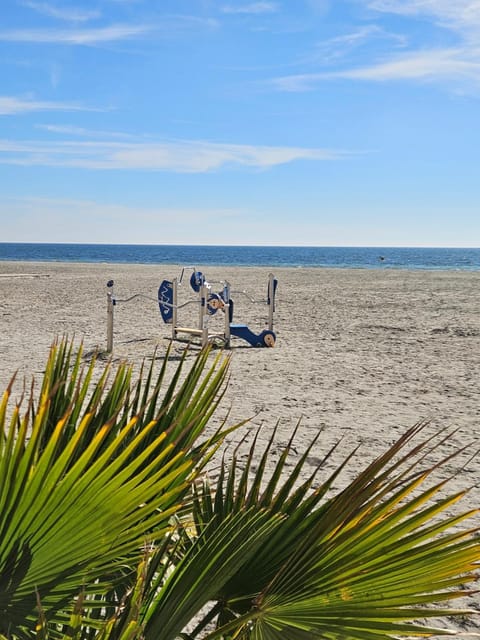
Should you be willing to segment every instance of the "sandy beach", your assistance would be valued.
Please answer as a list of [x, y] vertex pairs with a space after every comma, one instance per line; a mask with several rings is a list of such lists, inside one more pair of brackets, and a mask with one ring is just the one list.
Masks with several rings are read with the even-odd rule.
[[[300, 419], [298, 450], [322, 427], [324, 432], [309, 462], [314, 466], [333, 442], [343, 437], [342, 453], [361, 443], [360, 462], [367, 461], [390, 445], [406, 428], [423, 419], [432, 421], [428, 429], [459, 428], [445, 451], [471, 443], [466, 452], [443, 470], [456, 475], [452, 485], [465, 488], [479, 482], [480, 458], [469, 460], [480, 444], [480, 295], [480, 272], [285, 268], [273, 270], [278, 283], [275, 325], [278, 340], [274, 349], [255, 349], [236, 339], [232, 343], [231, 379], [223, 405], [232, 421], [253, 417], [252, 425], [263, 425], [264, 440], [279, 421], [278, 441], [286, 442]], [[137, 364], [152, 357], [155, 347], [160, 357], [168, 347], [171, 328], [162, 322], [155, 299], [160, 281], [180, 276], [180, 267], [165, 265], [133, 265], [0, 262], [0, 320], [0, 387], [5, 388], [14, 372], [19, 371], [14, 393], [20, 394], [23, 378], [40, 377], [50, 344], [56, 336], [69, 335], [83, 341], [86, 353], [106, 348], [107, 322], [107, 280], [114, 279], [114, 293], [119, 301], [115, 307], [113, 359], [127, 359]], [[235, 305], [235, 321], [246, 324], [257, 333], [265, 327], [266, 306], [252, 303], [237, 291], [244, 290], [256, 298], [265, 298], [269, 269], [199, 267], [211, 283], [229, 280]], [[461, 504], [465, 509], [479, 506], [480, 491], [475, 487]], [[185, 281], [180, 294], [191, 299], [194, 295]], [[195, 304], [184, 308], [186, 316], [198, 313]], [[469, 625], [469, 630], [480, 630], [478, 620]], [[185, 346], [175, 342], [174, 353], [179, 353]], [[129, 302], [121, 301], [137, 294], [142, 294]], [[480, 609], [478, 599], [468, 603]]]

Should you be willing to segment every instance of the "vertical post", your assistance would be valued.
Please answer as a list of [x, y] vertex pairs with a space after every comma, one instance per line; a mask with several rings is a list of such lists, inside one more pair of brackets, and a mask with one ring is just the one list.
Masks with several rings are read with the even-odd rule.
[[111, 353], [113, 349], [113, 335], [114, 313], [114, 309], [115, 301], [113, 295], [113, 290], [114, 280], [107, 281], [107, 352]]
[[203, 331], [204, 325], [204, 318], [206, 311], [206, 288], [202, 278], [202, 282], [199, 289], [199, 311], [198, 328]]
[[223, 291], [224, 307], [224, 336], [225, 348], [230, 348], [231, 337], [230, 324], [230, 286], [228, 282], [225, 282]]
[[270, 273], [268, 283], [268, 297], [267, 302], [269, 307], [268, 312], [268, 329], [273, 332], [273, 317], [275, 306], [275, 286], [276, 284], [273, 273]]
[[[172, 311], [172, 338], [174, 341], [177, 337], [177, 333], [176, 328], [178, 325], [177, 301], [178, 291], [178, 282], [176, 277], [172, 281], [172, 306], [173, 304]], [[183, 277], [183, 270], [182, 275]]]
[[208, 344], [208, 316], [206, 302], [207, 292], [207, 288], [203, 281], [200, 288], [200, 300], [199, 323], [199, 328], [201, 331], [201, 342], [203, 348]]

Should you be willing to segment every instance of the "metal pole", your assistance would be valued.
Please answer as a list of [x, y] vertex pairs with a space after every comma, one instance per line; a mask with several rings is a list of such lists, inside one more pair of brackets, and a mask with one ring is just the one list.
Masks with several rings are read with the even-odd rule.
[[269, 307], [268, 314], [268, 329], [273, 332], [273, 323], [274, 305], [275, 289], [274, 276], [271, 272], [269, 275], [268, 288], [268, 303]]
[[200, 288], [200, 300], [199, 323], [199, 327], [201, 330], [201, 342], [203, 348], [208, 344], [208, 317], [206, 303], [207, 289], [203, 281]]
[[107, 281], [107, 352], [111, 353], [113, 349], [113, 334], [114, 316], [114, 312], [115, 300], [113, 294], [113, 290], [114, 280]]
[[225, 282], [223, 291], [224, 307], [224, 334], [225, 348], [230, 348], [231, 337], [230, 324], [230, 286], [228, 282]]
[[177, 303], [178, 289], [178, 283], [177, 278], [174, 278], [172, 282], [172, 305], [173, 303], [172, 312], [172, 339], [176, 341], [177, 335], [177, 330], [176, 332], [178, 317], [177, 309], [178, 309]]

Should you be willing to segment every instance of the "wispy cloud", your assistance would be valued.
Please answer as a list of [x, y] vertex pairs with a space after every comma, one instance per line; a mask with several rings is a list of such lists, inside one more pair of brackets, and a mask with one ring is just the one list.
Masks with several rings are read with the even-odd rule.
[[473, 31], [477, 31], [480, 27], [480, 6], [478, 0], [369, 0], [368, 7], [376, 11], [391, 13], [408, 16], [426, 16], [431, 18], [438, 24], [445, 28], [458, 30], [467, 35]]
[[104, 138], [127, 139], [132, 139], [134, 138], [133, 134], [129, 134], [121, 132], [86, 129], [86, 128], [70, 125], [40, 124], [36, 128], [48, 131], [55, 134], [77, 136], [85, 138], [93, 138], [91, 137]]
[[279, 91], [292, 92], [302, 92], [314, 90], [320, 83], [328, 80], [341, 79], [361, 80], [381, 82], [386, 81], [403, 80], [434, 81], [447, 80], [457, 83], [465, 82], [474, 83], [476, 87], [480, 87], [480, 50], [474, 53], [460, 48], [451, 49], [438, 49], [406, 53], [390, 60], [365, 66], [341, 70], [307, 74], [296, 74], [276, 78], [271, 81], [271, 85]]
[[[474, 0], [371, 0], [367, 1], [368, 8], [378, 13], [390, 13], [413, 18], [419, 17], [430, 20], [438, 37], [438, 28], [452, 32], [448, 43], [454, 39], [457, 46], [435, 47], [425, 44], [421, 49], [409, 47], [408, 39], [400, 34], [395, 34], [377, 25], [368, 25], [354, 32], [336, 37], [319, 44], [310, 60], [322, 66], [317, 72], [286, 75], [271, 79], [268, 84], [275, 90], [285, 92], [303, 92], [315, 90], [320, 84], [328, 80], [343, 79], [376, 82], [399, 81], [435, 82], [456, 90], [477, 92], [480, 88], [480, 0]], [[376, 59], [372, 57], [372, 50], [370, 47], [370, 61], [362, 64], [358, 62], [347, 67], [346, 62], [358, 46], [371, 44], [373, 38], [378, 42], [380, 38], [393, 39], [402, 49], [402, 53], [392, 53], [391, 48], [384, 56], [376, 46]]]
[[119, 24], [100, 28], [90, 29], [26, 29], [8, 30], [0, 31], [0, 41], [11, 42], [50, 43], [77, 45], [93, 45], [99, 43], [109, 42], [138, 37], [152, 30], [152, 25], [125, 25]]
[[28, 113], [42, 111], [96, 111], [106, 111], [106, 109], [93, 108], [73, 103], [52, 102], [18, 98], [13, 96], [0, 96], [0, 115], [11, 115]]
[[200, 29], [216, 29], [219, 25], [218, 21], [212, 18], [205, 18], [189, 15], [167, 15], [157, 22], [133, 24], [116, 24], [95, 28], [53, 28], [49, 29], [35, 28], [0, 30], [0, 41], [7, 42], [17, 42], [37, 44], [58, 44], [91, 46], [99, 44], [138, 38], [146, 34], [153, 33], [168, 37], [181, 34]]
[[139, 170], [166, 171], [182, 173], [203, 173], [231, 167], [246, 167], [256, 169], [266, 169], [300, 160], [335, 160], [351, 155], [347, 152], [335, 150], [313, 148], [259, 146], [234, 144], [223, 144], [205, 141], [179, 141], [160, 143], [136, 143], [95, 141], [75, 142], [67, 141], [46, 143], [38, 141], [18, 141], [0, 140], [0, 164], [51, 166], [103, 170]]
[[70, 22], [84, 22], [98, 18], [102, 15], [99, 10], [91, 10], [81, 9], [74, 7], [60, 7], [47, 2], [36, 2], [32, 0], [25, 0], [22, 4], [27, 7], [32, 9], [46, 16]]
[[372, 42], [378, 42], [385, 41], [392, 43], [398, 47], [403, 47], [407, 44], [407, 40], [403, 35], [390, 32], [375, 24], [367, 24], [355, 30], [318, 42], [314, 51], [304, 59], [308, 62], [317, 62], [323, 64], [330, 64], [348, 56], [362, 47], [371, 45]]
[[480, 50], [473, 57], [471, 52], [460, 48], [454, 49], [438, 49], [409, 53], [397, 59], [393, 59], [386, 62], [361, 68], [338, 72], [334, 75], [338, 77], [378, 81], [406, 79], [434, 80], [466, 80], [470, 82], [474, 82], [480, 86]]
[[259, 1], [261, 2], [254, 2], [247, 4], [224, 5], [221, 9], [222, 13], [233, 14], [257, 14], [272, 13], [278, 11], [279, 7], [277, 2]]

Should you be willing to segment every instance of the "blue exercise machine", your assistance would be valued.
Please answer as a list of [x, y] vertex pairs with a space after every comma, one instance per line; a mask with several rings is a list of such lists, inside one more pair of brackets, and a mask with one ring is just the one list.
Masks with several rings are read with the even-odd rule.
[[[184, 267], [179, 279], [163, 280], [158, 290], [156, 299], [142, 293], [137, 293], [127, 298], [119, 299], [114, 294], [114, 280], [107, 281], [107, 352], [113, 351], [114, 320], [114, 308], [119, 303], [127, 303], [135, 299], [143, 298], [157, 302], [163, 322], [172, 326], [172, 339], [177, 340], [182, 335], [186, 335], [188, 340], [195, 336], [199, 338], [203, 347], [210, 342], [219, 342], [226, 348], [231, 347], [231, 338], [236, 337], [255, 347], [274, 347], [277, 335], [273, 332], [273, 316], [275, 309], [275, 295], [278, 283], [273, 274], [269, 274], [266, 299], [256, 300], [244, 291], [234, 291], [235, 294], [246, 296], [252, 304], [266, 304], [268, 308], [268, 317], [265, 328], [257, 334], [245, 324], [233, 323], [234, 304], [229, 282], [221, 281], [222, 289], [218, 292], [214, 292], [212, 286], [201, 272], [192, 267]], [[178, 302], [178, 290], [181, 285], [186, 268], [194, 269], [190, 279], [190, 286], [197, 297], [181, 303]], [[182, 326], [178, 324], [179, 310], [189, 305], [198, 305], [198, 319], [194, 326]], [[222, 330], [213, 331], [211, 319], [220, 311], [223, 316]]]
[[[257, 334], [245, 324], [233, 323], [234, 302], [231, 296], [232, 291], [228, 282], [221, 281], [222, 289], [218, 292], [213, 292], [212, 284], [207, 281], [203, 273], [192, 267], [193, 272], [190, 278], [190, 287], [197, 295], [196, 299], [179, 304], [178, 299], [178, 291], [183, 279], [185, 268], [183, 268], [179, 279], [164, 280], [158, 290], [158, 302], [161, 316], [164, 322], [172, 326], [172, 340], [178, 340], [180, 335], [195, 336], [199, 337], [203, 347], [209, 342], [219, 341], [228, 349], [231, 345], [232, 336], [243, 340], [254, 347], [274, 347], [276, 339], [276, 335], [273, 330], [273, 316], [275, 309], [275, 297], [278, 281], [269, 273], [266, 299], [258, 300], [254, 299], [245, 291], [236, 291], [232, 293], [246, 296], [252, 304], [266, 304], [268, 308], [267, 328]], [[196, 326], [183, 326], [178, 323], [179, 309], [190, 304], [195, 304], [199, 306], [198, 322]], [[223, 327], [221, 331], [212, 331], [210, 320], [219, 310], [223, 313]]]

